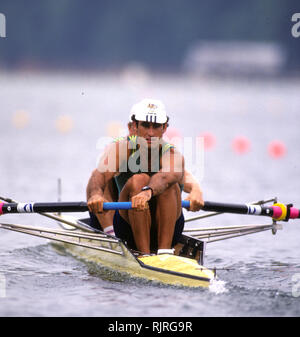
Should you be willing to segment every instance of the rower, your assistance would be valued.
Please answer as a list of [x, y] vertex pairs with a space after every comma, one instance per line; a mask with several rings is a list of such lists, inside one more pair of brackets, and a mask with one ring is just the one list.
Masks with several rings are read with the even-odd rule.
[[[133, 106], [131, 113], [133, 123], [128, 125], [130, 133], [138, 135], [130, 135], [127, 139], [114, 144], [116, 153], [117, 168], [109, 172], [102, 169], [95, 170], [90, 178], [87, 190], [88, 203], [90, 210], [95, 213], [105, 230], [111, 222], [107, 223], [108, 217], [103, 216], [103, 202], [108, 201], [104, 191], [109, 190], [108, 186], [115, 179], [119, 189], [119, 201], [132, 201], [133, 210], [124, 210], [116, 211], [114, 218], [114, 228], [117, 236], [125, 240], [131, 247], [136, 248], [143, 253], [150, 253], [151, 230], [152, 226], [156, 235], [156, 245], [159, 250], [170, 249], [177, 241], [183, 229], [184, 221], [181, 209], [181, 196], [179, 185], [183, 178], [183, 159], [171, 144], [162, 141], [162, 137], [167, 128], [168, 119], [163, 105], [160, 101], [150, 100], [145, 100]], [[200, 209], [203, 205], [203, 201], [201, 189], [191, 174], [185, 172], [184, 190], [191, 194], [186, 198], [191, 201], [191, 210], [195, 211]], [[137, 171], [130, 170], [129, 159], [134, 157], [138, 149], [142, 158], [141, 152], [148, 150], [146, 169]], [[151, 149], [159, 148], [159, 170], [151, 170]], [[168, 156], [171, 158], [169, 172], [162, 171], [162, 160]], [[119, 156], [121, 143], [126, 143], [127, 152], [125, 157]], [[126, 172], [119, 172], [123, 161], [128, 159]], [[176, 171], [173, 166], [176, 159], [182, 166], [182, 171]]]
[[[87, 188], [87, 199], [90, 212], [90, 222], [92, 227], [102, 230], [108, 234], [115, 235], [113, 227], [114, 210], [98, 213], [98, 199], [100, 194], [98, 180], [99, 171], [96, 168], [92, 173]], [[203, 207], [204, 203], [202, 189], [192, 173], [185, 169], [183, 178], [180, 184], [181, 189], [188, 194], [185, 200], [190, 200], [190, 206], [189, 211], [197, 212]], [[107, 183], [104, 192], [104, 197], [108, 202], [117, 201], [118, 197], [116, 184], [114, 178]], [[127, 125], [129, 134], [127, 137], [136, 135], [136, 123], [131, 120], [131, 114], [130, 112], [129, 121]], [[117, 141], [124, 140], [126, 137], [122, 137], [114, 140]]]

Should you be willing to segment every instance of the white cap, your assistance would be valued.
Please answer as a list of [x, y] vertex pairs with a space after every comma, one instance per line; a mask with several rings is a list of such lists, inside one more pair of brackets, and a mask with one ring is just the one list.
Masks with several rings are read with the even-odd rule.
[[135, 114], [135, 119], [139, 121], [143, 121], [162, 124], [166, 123], [168, 119], [166, 113], [164, 104], [159, 100], [153, 99], [144, 99], [138, 103], [134, 104], [130, 112], [130, 122], [131, 120], [131, 116]]

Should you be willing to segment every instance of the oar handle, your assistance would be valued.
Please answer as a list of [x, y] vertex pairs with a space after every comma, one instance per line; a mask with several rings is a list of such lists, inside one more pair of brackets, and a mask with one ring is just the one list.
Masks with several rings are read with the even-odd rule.
[[[107, 203], [103, 203], [103, 209], [106, 210], [117, 210], [126, 209], [128, 210], [132, 208], [132, 203], [130, 202], [105, 202]], [[187, 208], [191, 207], [190, 206], [190, 201], [186, 200], [183, 200], [182, 203], [182, 207]]]
[[190, 206], [190, 201], [188, 200], [182, 200], [182, 206], [183, 208], [187, 208], [187, 210]]
[[105, 202], [107, 203], [103, 203], [103, 209], [106, 210], [128, 210], [132, 208], [132, 203], [130, 202]]

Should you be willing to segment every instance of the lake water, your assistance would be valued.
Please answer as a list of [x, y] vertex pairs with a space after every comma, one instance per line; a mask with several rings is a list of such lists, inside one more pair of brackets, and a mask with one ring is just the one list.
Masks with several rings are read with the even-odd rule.
[[[57, 179], [62, 178], [62, 199], [66, 201], [85, 200], [85, 188], [90, 174], [95, 166], [98, 153], [96, 146], [100, 137], [111, 135], [117, 121], [126, 127], [130, 106], [144, 97], [157, 97], [165, 102], [170, 118], [170, 126], [178, 129], [183, 136], [194, 138], [206, 131], [215, 137], [215, 146], [204, 153], [204, 171], [195, 171], [203, 189], [205, 200], [242, 203], [277, 196], [280, 201], [300, 207], [300, 127], [299, 104], [300, 80], [246, 80], [197, 78], [178, 76], [151, 76], [147, 74], [60, 74], [0, 73], [0, 137], [1, 143], [0, 176], [0, 195], [22, 201], [57, 201]], [[205, 265], [219, 269], [217, 273], [224, 286], [214, 289], [190, 289], [162, 286], [114, 275], [100, 266], [93, 266], [56, 251], [48, 241], [0, 229], [0, 316], [123, 316], [144, 317], [153, 316], [168, 317], [239, 316], [300, 316], [300, 221], [294, 220], [283, 224], [283, 228], [276, 235], [266, 232], [207, 245]], [[187, 224], [187, 226], [264, 223], [270, 220], [249, 216], [225, 215]], [[51, 221], [37, 215], [7, 215], [1, 217], [0, 222], [57, 227]], [[275, 159], [268, 154], [268, 144], [276, 139], [282, 142], [287, 150], [283, 157]], [[240, 136], [246, 137], [250, 145], [249, 153], [239, 154], [232, 150], [233, 139]], [[186, 163], [194, 170], [193, 163]], [[195, 215], [185, 212], [186, 217]]]

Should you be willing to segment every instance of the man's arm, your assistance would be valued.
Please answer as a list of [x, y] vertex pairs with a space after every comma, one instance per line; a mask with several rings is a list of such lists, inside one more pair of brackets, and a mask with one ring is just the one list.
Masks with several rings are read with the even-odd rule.
[[163, 172], [158, 172], [152, 176], [149, 182], [148, 186], [151, 187], [154, 196], [158, 195], [162, 193], [168, 188], [175, 183], [179, 182], [182, 178], [182, 173], [178, 172], [169, 172], [171, 173]]
[[184, 168], [184, 159], [182, 155], [177, 151], [173, 149], [170, 149], [170, 152], [162, 156], [162, 167], [159, 172], [155, 174], [150, 178], [149, 187], [151, 187], [153, 192], [153, 196], [159, 195], [163, 192], [173, 184], [178, 183], [182, 180], [183, 176]]
[[189, 193], [189, 194], [185, 200], [189, 200], [190, 202], [190, 206], [189, 210], [192, 211], [198, 211], [204, 206], [203, 193], [200, 186], [197, 181], [191, 173], [185, 170], [183, 177], [183, 188], [184, 192]]
[[97, 195], [103, 196], [103, 191], [105, 184], [105, 179], [103, 174], [101, 173], [96, 169], [92, 172], [92, 173], [87, 186], [86, 191], [87, 200], [91, 198], [92, 196]]
[[105, 183], [105, 181], [104, 174], [99, 172], [96, 168], [92, 173], [92, 174], [89, 180], [86, 191], [87, 203], [90, 211], [94, 213], [99, 213], [103, 211], [104, 193], [103, 194]]
[[[110, 180], [113, 179], [114, 175], [118, 172], [119, 168], [119, 161], [120, 143], [113, 143], [108, 146], [106, 150], [101, 157], [97, 168], [93, 171], [88, 183], [86, 191], [87, 200], [88, 206], [90, 211], [94, 213], [99, 213], [103, 212], [103, 202], [107, 202], [104, 196], [104, 191], [105, 187]], [[126, 154], [127, 157], [127, 153], [121, 156], [121, 161]], [[128, 144], [124, 142], [123, 147]]]
[[184, 167], [184, 159], [181, 154], [171, 149], [168, 157], [167, 158], [170, 164], [167, 171], [165, 167], [159, 171], [153, 175], [152, 175], [148, 184], [151, 190], [142, 191], [136, 195], [132, 197], [132, 203], [133, 209], [136, 205], [139, 210], [147, 209], [148, 205], [147, 202], [152, 198], [150, 197], [156, 196], [164, 192], [168, 188], [172, 185], [181, 181], [183, 177]]

